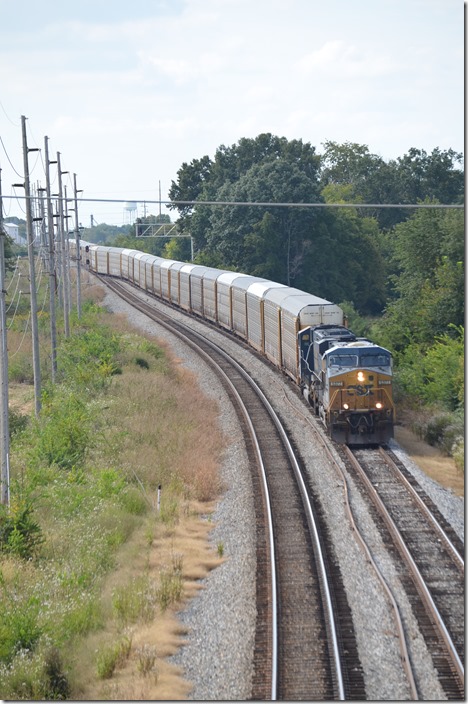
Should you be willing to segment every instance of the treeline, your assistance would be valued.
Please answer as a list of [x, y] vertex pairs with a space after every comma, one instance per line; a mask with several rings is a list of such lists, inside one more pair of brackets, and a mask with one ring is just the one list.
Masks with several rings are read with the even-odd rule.
[[[213, 160], [207, 156], [182, 164], [168, 194], [173, 201], [214, 201], [248, 203], [356, 204], [352, 207], [298, 207], [259, 205], [228, 206], [174, 204], [180, 234], [191, 234], [197, 263], [244, 272], [294, 286], [343, 305], [356, 332], [373, 337], [395, 353], [398, 400], [403, 406], [428, 409], [420, 423], [427, 438], [441, 442], [449, 452], [463, 433], [464, 365], [464, 215], [462, 209], [379, 208], [379, 204], [462, 205], [464, 196], [464, 176], [462, 154], [436, 148], [430, 153], [414, 148], [400, 158], [387, 161], [369, 151], [365, 144], [326, 142], [321, 154], [309, 143], [263, 134], [254, 139], [241, 139], [236, 145], [218, 147]], [[190, 260], [189, 240], [173, 239], [169, 244], [156, 240], [151, 244], [138, 241], [137, 248], [177, 259]], [[430, 427], [436, 421], [437, 431]]]
[[[383, 208], [378, 205], [462, 205], [464, 197], [464, 175], [462, 154], [436, 148], [430, 153], [414, 148], [397, 159], [386, 161], [363, 144], [326, 142], [321, 153], [311, 144], [263, 133], [254, 139], [243, 139], [228, 147], [220, 145], [213, 158], [204, 156], [182, 164], [169, 190], [179, 234], [192, 236], [167, 240], [135, 238], [135, 229], [85, 230], [83, 238], [116, 246], [131, 247], [178, 260], [190, 261], [192, 245], [197, 263], [250, 274], [293, 286], [340, 304], [348, 314], [350, 325], [358, 334], [367, 335], [393, 351], [395, 362], [399, 407], [429, 408], [422, 422], [426, 435], [433, 437], [426, 427], [434, 417], [448, 413], [437, 425], [443, 428], [456, 424], [452, 436], [463, 435], [464, 366], [464, 216], [463, 209], [398, 207]], [[145, 223], [170, 223], [169, 215], [151, 215], [140, 220]], [[181, 202], [237, 202], [245, 205], [185, 205]], [[302, 203], [318, 203], [317, 207], [290, 207]], [[329, 204], [353, 204], [353, 207], [320, 207]]]
[[[349, 316], [352, 329], [387, 346], [395, 356], [397, 398], [403, 406], [424, 409], [415, 421], [425, 438], [460, 456], [463, 433], [464, 369], [464, 218], [462, 209], [393, 207], [380, 209], [379, 204], [406, 205], [462, 205], [465, 192], [462, 155], [452, 151], [410, 149], [405, 155], [389, 162], [370, 152], [366, 145], [327, 142], [321, 155], [308, 143], [263, 134], [254, 139], [242, 139], [231, 147], [219, 146], [213, 160], [206, 156], [182, 165], [168, 195], [174, 201], [215, 201], [247, 203], [284, 203], [351, 204], [355, 207], [302, 207], [258, 205], [230, 206], [175, 204], [180, 230], [193, 236], [198, 263], [240, 271], [291, 285], [341, 304]], [[172, 257], [188, 259], [184, 240], [173, 243]]]

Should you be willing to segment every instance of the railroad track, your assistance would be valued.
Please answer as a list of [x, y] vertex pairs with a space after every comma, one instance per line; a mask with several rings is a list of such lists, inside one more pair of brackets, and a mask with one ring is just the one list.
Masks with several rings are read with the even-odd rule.
[[[393, 540], [381, 525], [384, 541], [398, 563], [401, 582], [405, 588], [440, 681], [448, 699], [464, 701], [464, 544], [433, 502], [406, 467], [392, 451], [381, 448], [374, 450], [364, 449], [353, 451], [345, 446], [331, 443], [308, 416], [296, 410], [297, 414], [306, 420], [315, 438], [321, 445], [342, 481], [346, 509], [357, 540], [372, 565], [385, 593], [394, 618], [396, 634], [400, 643], [400, 656], [407, 680], [411, 698], [415, 700], [425, 697], [420, 693], [422, 678], [411, 658], [410, 635], [401, 615], [397, 595], [393, 592], [388, 579], [382, 571], [355, 517], [352, 506], [350, 487], [346, 469], [353, 475], [358, 474], [362, 481], [362, 493], [366, 497], [387, 493], [392, 483], [404, 500], [394, 501], [393, 510], [387, 511], [385, 503], [391, 508], [392, 501], [376, 499], [375, 516], [377, 523], [386, 515], [385, 521], [394, 524], [390, 514], [395, 514], [395, 523], [400, 526], [402, 534], [396, 527]], [[428, 587], [422, 576], [419, 592], [417, 588], [418, 576], [417, 562], [421, 564], [421, 573], [427, 577]], [[413, 561], [410, 550], [416, 555], [414, 575], [409, 567]], [[408, 552], [409, 556], [405, 564], [400, 556]], [[400, 540], [399, 552], [395, 545]]]
[[409, 480], [407, 471], [395, 455], [382, 449], [353, 450], [344, 447], [343, 452], [347, 467], [356, 474], [365, 489], [366, 495], [371, 497], [379, 517], [380, 528], [386, 542], [392, 549], [401, 579], [443, 687], [448, 699], [464, 699], [464, 571], [463, 544], [453, 532], [414, 479]]
[[249, 456], [253, 462], [252, 479], [254, 487], [257, 537], [257, 618], [254, 659], [253, 699], [311, 700], [365, 698], [364, 685], [346, 597], [335, 566], [328, 560], [324, 545], [326, 541], [316, 517], [307, 482], [302, 476], [301, 465], [277, 415], [262, 392], [238, 363], [218, 346], [186, 325], [158, 311], [129, 288], [111, 279], [99, 277], [110, 288], [129, 303], [197, 349], [215, 370], [237, 409], [241, 423], [244, 427]]

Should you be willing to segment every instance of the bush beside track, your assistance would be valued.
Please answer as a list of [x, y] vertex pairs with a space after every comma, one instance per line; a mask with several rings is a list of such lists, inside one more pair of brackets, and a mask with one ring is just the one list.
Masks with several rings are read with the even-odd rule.
[[[49, 700], [103, 696], [99, 683], [110, 681], [114, 672], [127, 666], [130, 660], [143, 679], [150, 673], [157, 679], [158, 661], [154, 648], [133, 645], [134, 628], [160, 617], [184, 596], [184, 555], [163, 548], [164, 538], [174, 545], [174, 527], [186, 520], [194, 520], [193, 512], [218, 495], [217, 459], [222, 440], [217, 429], [217, 406], [202, 396], [192, 376], [172, 363], [167, 353], [152, 340], [130, 331], [126, 322], [87, 302], [80, 321], [73, 320], [73, 336], [59, 344], [59, 384], [45, 386], [41, 416], [36, 420], [29, 413], [14, 411], [11, 426], [11, 507], [0, 511], [0, 695], [2, 699]], [[119, 577], [119, 555], [127, 550], [126, 561], [131, 564], [138, 554], [147, 556], [156, 538], [167, 561], [151, 572], [143, 559], [132, 572]], [[156, 510], [157, 489], [162, 484], [160, 512]]]

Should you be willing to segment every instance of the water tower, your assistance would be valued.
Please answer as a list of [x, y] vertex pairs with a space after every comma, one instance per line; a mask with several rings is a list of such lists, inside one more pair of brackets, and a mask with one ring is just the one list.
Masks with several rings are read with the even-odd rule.
[[137, 213], [137, 203], [129, 201], [124, 203], [124, 224], [133, 224]]

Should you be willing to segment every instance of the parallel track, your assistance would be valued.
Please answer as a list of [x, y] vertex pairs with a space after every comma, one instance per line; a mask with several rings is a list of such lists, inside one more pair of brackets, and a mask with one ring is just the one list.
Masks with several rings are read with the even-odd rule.
[[[192, 346], [213, 365], [237, 408], [242, 423], [247, 430], [249, 457], [257, 457], [257, 467], [252, 474], [256, 499], [257, 531], [257, 597], [258, 611], [255, 648], [255, 670], [252, 699], [318, 700], [329, 699], [363, 699], [364, 685], [355, 672], [361, 672], [353, 637], [347, 631], [345, 640], [340, 631], [340, 617], [334, 613], [334, 605], [346, 602], [344, 594], [334, 594], [327, 580], [332, 570], [322, 549], [322, 538], [301, 472], [299, 463], [278, 418], [261, 391], [243, 369], [219, 347], [189, 327], [157, 311], [128, 288], [107, 277], [100, 279], [121, 297]], [[272, 514], [268, 518], [268, 505]]]
[[397, 457], [382, 450], [351, 450], [346, 448], [347, 459], [363, 483], [385, 525], [382, 529], [390, 535], [390, 539], [399, 555], [400, 576], [438, 673], [441, 684], [449, 699], [464, 699], [464, 563], [459, 539], [446, 533], [425, 503], [421, 489], [415, 491], [411, 485], [399, 470]]

